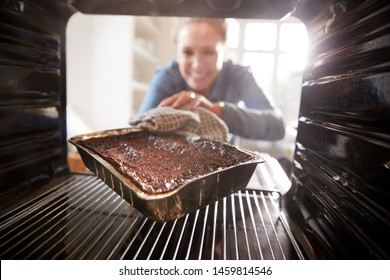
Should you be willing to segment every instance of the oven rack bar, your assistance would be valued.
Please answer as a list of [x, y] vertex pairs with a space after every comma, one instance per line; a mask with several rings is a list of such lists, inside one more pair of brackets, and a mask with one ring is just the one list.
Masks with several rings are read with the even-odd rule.
[[58, 184], [29, 202], [0, 216], [0, 258], [5, 259], [200, 259], [299, 259], [303, 258], [280, 209], [280, 194], [274, 191], [253, 189], [245, 189], [223, 199], [202, 209], [171, 222], [159, 223], [146, 218], [95, 176], [82, 174], [71, 174]]

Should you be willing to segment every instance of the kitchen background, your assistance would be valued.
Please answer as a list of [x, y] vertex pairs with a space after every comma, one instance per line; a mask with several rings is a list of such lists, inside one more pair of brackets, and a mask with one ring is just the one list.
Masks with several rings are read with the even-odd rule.
[[[127, 127], [129, 118], [137, 113], [155, 68], [169, 63], [175, 56], [175, 47], [172, 40], [172, 29], [176, 22], [176, 18], [128, 16], [94, 16], [77, 13], [70, 20], [67, 27], [67, 57], [68, 137], [89, 132], [116, 128]], [[281, 20], [229, 20], [229, 34], [230, 58], [234, 61], [251, 67], [256, 79], [264, 91], [271, 96], [282, 111], [286, 122], [286, 135], [283, 140], [272, 142], [241, 139], [240, 145], [249, 149], [267, 152], [282, 162], [284, 167], [288, 168], [288, 163], [292, 158], [294, 150], [303, 69], [309, 44], [307, 40], [305, 26], [298, 20], [292, 17]]]

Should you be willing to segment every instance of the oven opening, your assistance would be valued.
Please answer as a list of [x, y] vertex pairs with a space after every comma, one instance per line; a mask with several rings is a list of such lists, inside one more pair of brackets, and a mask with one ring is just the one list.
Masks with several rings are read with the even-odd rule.
[[[129, 118], [139, 113], [140, 106], [149, 88], [155, 69], [168, 65], [176, 56], [176, 48], [173, 37], [174, 30], [181, 18], [169, 17], [86, 15], [77, 12], [70, 20], [67, 27], [67, 59], [68, 137], [89, 132], [116, 128], [127, 127]], [[305, 25], [295, 17], [288, 17], [281, 20], [228, 19], [228, 52], [225, 59], [250, 67], [257, 82], [261, 88], [273, 101], [282, 113], [286, 128], [284, 138], [276, 141], [252, 140], [242, 137], [236, 137], [235, 144], [241, 147], [266, 153], [277, 159], [288, 175], [291, 171], [292, 159], [294, 153], [303, 70], [305, 66], [308, 47], [308, 41]], [[77, 153], [70, 153], [70, 167], [74, 170], [79, 170], [84, 168], [77, 159]], [[70, 151], [75, 152], [74, 146], [70, 145]]]

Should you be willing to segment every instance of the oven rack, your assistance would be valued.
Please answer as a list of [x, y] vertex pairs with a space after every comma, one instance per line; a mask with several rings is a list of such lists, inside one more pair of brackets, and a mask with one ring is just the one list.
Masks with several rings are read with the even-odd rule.
[[154, 259], [173, 260], [177, 259], [238, 260], [256, 259], [263, 260], [304, 259], [292, 234], [281, 208], [281, 194], [274, 190], [250, 189], [256, 184], [261, 184], [265, 177], [258, 172], [264, 172], [264, 167], [257, 169], [248, 188], [224, 198], [204, 208], [173, 221], [162, 223], [153, 221], [145, 217], [94, 175], [86, 174], [70, 174], [43, 188], [34, 194], [34, 199], [30, 198], [13, 210], [3, 213], [0, 218], [0, 259], [134, 259], [143, 260]]

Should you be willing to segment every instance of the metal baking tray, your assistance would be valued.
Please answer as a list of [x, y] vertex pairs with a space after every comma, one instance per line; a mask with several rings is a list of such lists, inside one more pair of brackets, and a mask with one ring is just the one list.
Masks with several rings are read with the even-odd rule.
[[264, 162], [264, 158], [259, 153], [238, 148], [239, 150], [252, 156], [251, 160], [214, 172], [199, 177], [167, 193], [155, 194], [149, 194], [144, 192], [132, 182], [130, 178], [126, 177], [98, 154], [82, 145], [84, 140], [94, 137], [105, 137], [138, 132], [142, 130], [135, 128], [124, 128], [122, 129], [109, 130], [76, 136], [69, 139], [69, 142], [75, 145], [85, 165], [98, 177], [135, 208], [149, 218], [153, 220], [161, 222], [173, 220], [204, 207], [218, 200], [246, 187], [258, 163]]

